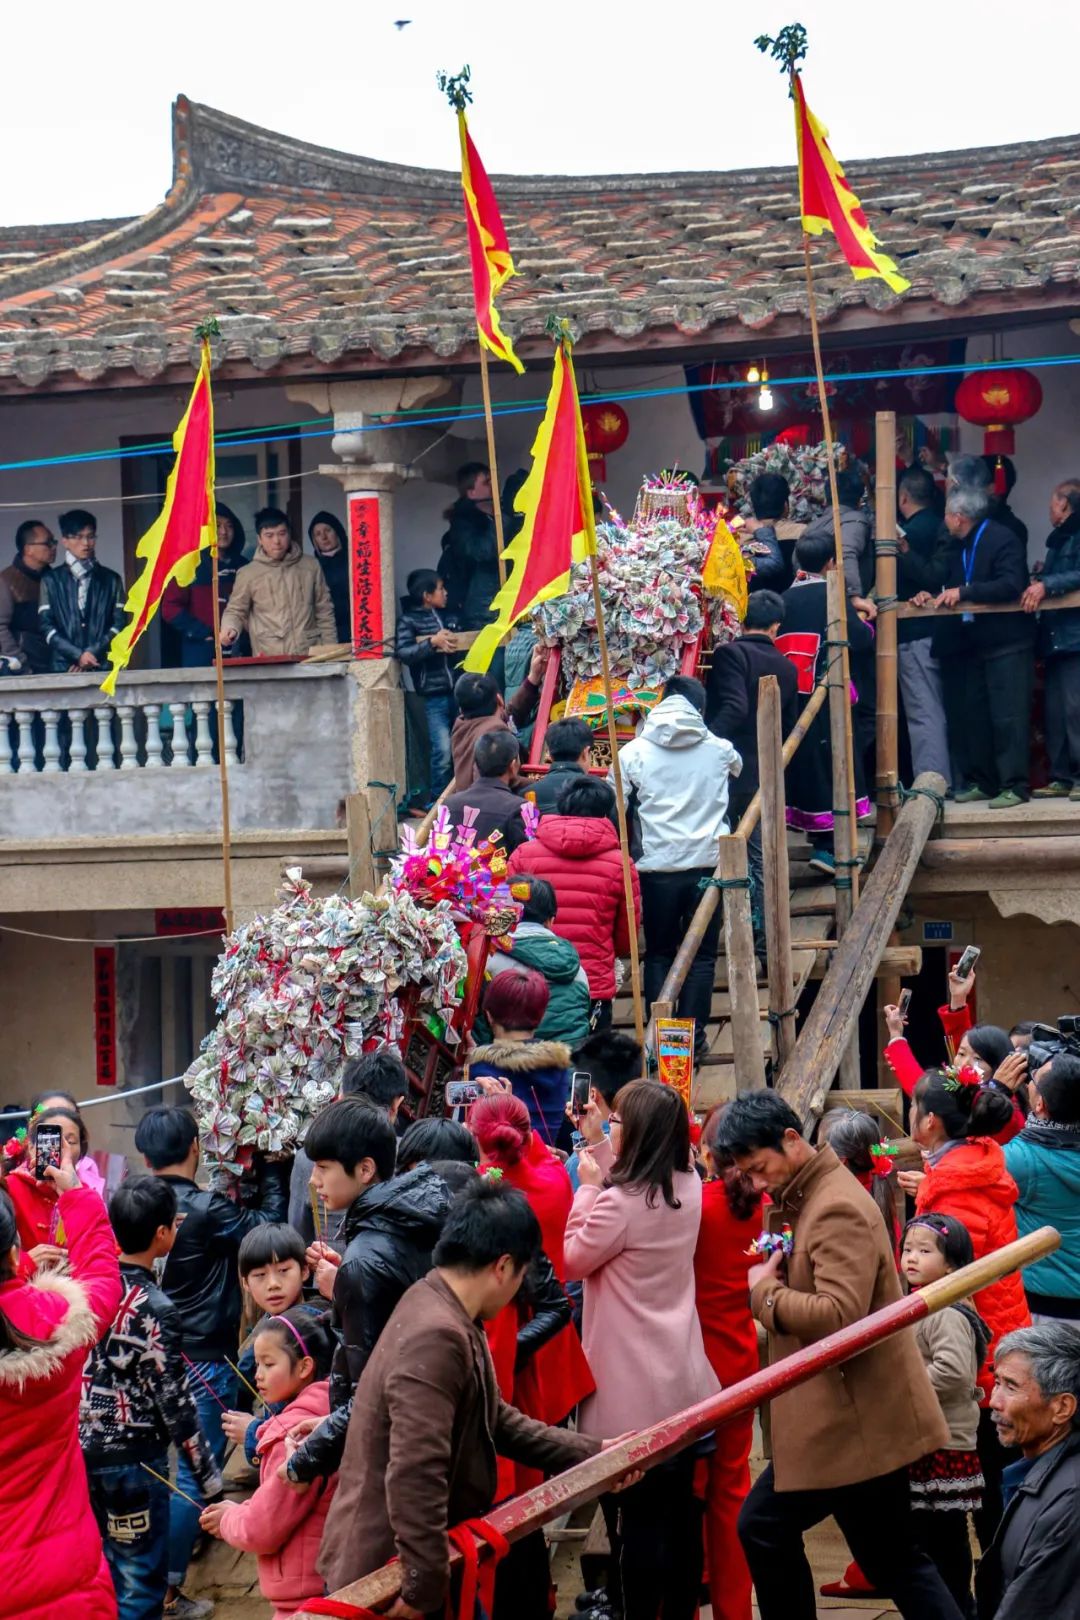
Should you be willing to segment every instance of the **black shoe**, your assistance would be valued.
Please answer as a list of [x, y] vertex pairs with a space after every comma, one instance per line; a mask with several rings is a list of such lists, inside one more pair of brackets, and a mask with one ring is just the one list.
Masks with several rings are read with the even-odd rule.
[[592, 1591], [586, 1591], [578, 1593], [575, 1598], [575, 1610], [581, 1613], [593, 1613], [601, 1611], [610, 1613], [612, 1608], [610, 1596], [605, 1589], [600, 1588]]

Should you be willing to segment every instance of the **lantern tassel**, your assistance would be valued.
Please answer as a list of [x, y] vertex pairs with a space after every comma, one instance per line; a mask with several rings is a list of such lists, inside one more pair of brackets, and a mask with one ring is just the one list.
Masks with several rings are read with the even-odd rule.
[[993, 490], [996, 497], [1004, 499], [1007, 493], [1007, 481], [1002, 457], [998, 455], [995, 460], [993, 476]]

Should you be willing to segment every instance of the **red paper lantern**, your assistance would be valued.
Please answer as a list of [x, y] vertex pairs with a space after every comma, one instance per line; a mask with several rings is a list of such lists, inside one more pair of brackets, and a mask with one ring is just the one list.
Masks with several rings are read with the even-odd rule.
[[957, 389], [955, 404], [958, 414], [965, 420], [984, 429], [984, 452], [988, 455], [1012, 455], [1015, 450], [1014, 426], [1034, 416], [1042, 406], [1043, 394], [1039, 380], [1027, 369], [984, 370], [967, 375]]
[[582, 421], [590, 469], [594, 482], [606, 480], [606, 456], [624, 446], [629, 434], [629, 419], [624, 409], [616, 402], [586, 403], [582, 406]]

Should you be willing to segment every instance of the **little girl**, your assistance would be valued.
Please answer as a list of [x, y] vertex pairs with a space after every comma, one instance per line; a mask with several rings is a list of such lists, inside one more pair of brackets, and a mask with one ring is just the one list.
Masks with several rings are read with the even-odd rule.
[[[980, 1509], [984, 1483], [976, 1443], [979, 1415], [977, 1378], [990, 1342], [990, 1330], [969, 1304], [958, 1303], [921, 1320], [915, 1327], [916, 1338], [950, 1433], [949, 1445], [911, 1464], [909, 1471], [916, 1539], [935, 1564], [965, 1618], [974, 1615], [971, 1587], [972, 1569], [968, 1514]], [[974, 1261], [972, 1239], [966, 1227], [953, 1216], [935, 1213], [916, 1217], [905, 1227], [900, 1269], [911, 1288], [921, 1288]]]
[[286, 1460], [286, 1438], [291, 1428], [305, 1418], [320, 1420], [329, 1414], [328, 1375], [335, 1341], [327, 1317], [313, 1323], [305, 1309], [294, 1307], [277, 1316], [264, 1318], [255, 1331], [256, 1386], [265, 1405], [280, 1408], [260, 1429], [257, 1448], [260, 1465], [260, 1485], [246, 1503], [212, 1504], [203, 1510], [200, 1527], [234, 1547], [257, 1555], [261, 1593], [273, 1606], [274, 1620], [283, 1620], [305, 1606], [308, 1600], [323, 1595], [325, 1583], [315, 1568], [327, 1512], [336, 1486], [336, 1478], [299, 1493], [278, 1478], [278, 1470]]

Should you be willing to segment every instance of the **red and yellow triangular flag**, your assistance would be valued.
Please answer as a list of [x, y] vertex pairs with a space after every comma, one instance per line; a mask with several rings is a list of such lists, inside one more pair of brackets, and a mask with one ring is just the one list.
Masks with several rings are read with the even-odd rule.
[[481, 630], [463, 663], [466, 671], [485, 672], [499, 644], [513, 626], [542, 603], [568, 590], [572, 565], [596, 552], [596, 535], [588, 461], [573, 363], [567, 345], [561, 341], [556, 349], [552, 382], [545, 413], [532, 448], [533, 466], [514, 503], [523, 518], [522, 526], [503, 554], [510, 566], [507, 581], [491, 604], [497, 615], [495, 622]]
[[461, 151], [462, 183], [479, 339], [495, 356], [508, 362], [520, 373], [525, 371], [500, 323], [494, 299], [507, 280], [516, 274], [500, 212], [486, 171], [469, 134], [464, 109], [458, 108], [458, 116]]
[[172, 440], [176, 459], [168, 480], [162, 513], [138, 543], [135, 554], [146, 562], [124, 605], [130, 621], [115, 635], [109, 649], [110, 671], [101, 689], [112, 696], [119, 672], [127, 666], [136, 644], [157, 611], [167, 585], [174, 580], [183, 587], [194, 580], [202, 547], [216, 544], [214, 432], [209, 342], [204, 338], [199, 369], [187, 408]]
[[827, 229], [832, 231], [856, 279], [880, 276], [896, 294], [906, 291], [912, 285], [899, 272], [894, 262], [878, 249], [878, 243], [858, 199], [849, 186], [842, 168], [829, 148], [826, 129], [808, 108], [798, 72], [791, 71], [798, 151], [800, 201], [803, 229], [808, 235], [819, 236]]

